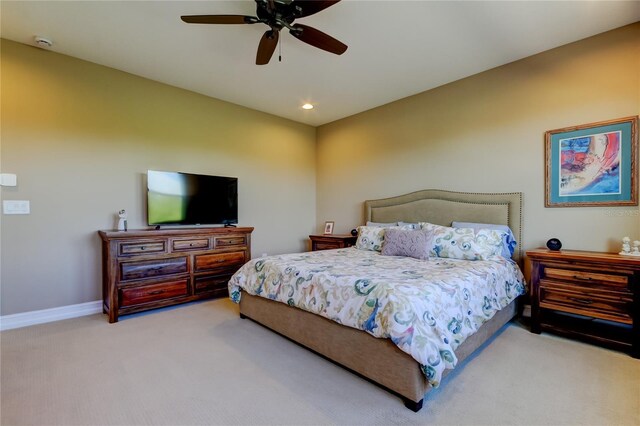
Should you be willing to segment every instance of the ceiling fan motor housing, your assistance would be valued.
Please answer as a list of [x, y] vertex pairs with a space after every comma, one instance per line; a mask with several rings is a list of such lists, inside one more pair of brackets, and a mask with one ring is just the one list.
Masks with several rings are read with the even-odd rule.
[[302, 15], [302, 9], [298, 6], [292, 3], [274, 2], [273, 9], [271, 9], [268, 1], [256, 0], [257, 4], [256, 14], [257, 14], [259, 21], [264, 23], [275, 29], [280, 30], [284, 27], [289, 27], [298, 16]]

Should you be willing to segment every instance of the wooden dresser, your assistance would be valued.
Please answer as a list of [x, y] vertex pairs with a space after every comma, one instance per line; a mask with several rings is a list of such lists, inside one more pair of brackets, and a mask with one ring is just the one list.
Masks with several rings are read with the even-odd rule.
[[334, 235], [333, 234], [329, 235], [309, 235], [311, 242], [311, 251], [334, 249], [349, 247], [355, 245], [357, 238], [356, 236], [348, 235], [346, 234], [342, 235], [338, 234]]
[[544, 330], [572, 337], [580, 338], [630, 352], [634, 358], [640, 358], [640, 258], [608, 253], [569, 250], [553, 251], [545, 249], [527, 250], [527, 255], [532, 264], [531, 277], [532, 319], [531, 331], [536, 334]]
[[103, 312], [108, 313], [110, 323], [117, 322], [120, 315], [202, 299], [228, 296], [227, 283], [232, 274], [251, 258], [251, 234], [254, 228], [220, 228], [114, 231], [98, 231], [102, 241], [103, 297]]

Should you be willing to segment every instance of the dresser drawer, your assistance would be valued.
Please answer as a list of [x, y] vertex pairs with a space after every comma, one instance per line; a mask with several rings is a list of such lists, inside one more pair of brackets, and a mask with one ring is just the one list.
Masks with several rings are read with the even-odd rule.
[[187, 296], [188, 292], [188, 280], [180, 280], [169, 282], [133, 287], [123, 288], [119, 290], [120, 307], [123, 307], [157, 301], [176, 297]]
[[228, 291], [228, 283], [231, 275], [222, 275], [199, 277], [195, 277], [195, 292], [196, 294], [215, 291], [222, 291], [220, 292]]
[[245, 236], [240, 235], [236, 236], [215, 237], [215, 247], [218, 248], [228, 247], [235, 246], [242, 246], [247, 244], [247, 240]]
[[617, 274], [609, 272], [604, 272], [597, 270], [591, 270], [583, 267], [581, 268], [572, 269], [565, 267], [545, 266], [543, 270], [544, 278], [567, 281], [580, 285], [585, 284], [589, 285], [592, 284], [608, 286], [620, 288], [628, 288], [629, 282], [629, 275]]
[[177, 240], [172, 240], [172, 250], [175, 251], [204, 250], [209, 248], [210, 241], [207, 237], [202, 239]]
[[206, 254], [195, 256], [195, 271], [202, 271], [226, 268], [230, 268], [232, 267], [236, 269], [245, 263], [245, 252], [230, 252], [228, 253]]
[[633, 299], [631, 295], [619, 292], [602, 292], [594, 291], [588, 292], [576, 291], [570, 288], [564, 288], [560, 285], [546, 285], [542, 282], [539, 292], [539, 304], [540, 308], [544, 308], [597, 318], [629, 324], [633, 323], [631, 314]]
[[164, 241], [151, 241], [141, 242], [137, 242], [127, 243], [120, 243], [118, 253], [121, 256], [143, 255], [164, 253], [167, 251], [166, 242]]
[[143, 279], [189, 272], [188, 271], [187, 262], [187, 257], [175, 257], [177, 258], [172, 258], [132, 262], [123, 262], [120, 264], [121, 274], [121, 280], [124, 281]]

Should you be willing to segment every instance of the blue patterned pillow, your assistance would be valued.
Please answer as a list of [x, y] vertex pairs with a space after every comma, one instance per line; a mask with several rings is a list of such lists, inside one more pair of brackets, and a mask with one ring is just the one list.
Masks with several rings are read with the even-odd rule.
[[502, 232], [502, 239], [503, 245], [501, 255], [507, 259], [512, 257], [517, 245], [517, 242], [513, 233], [507, 225], [461, 222], [452, 222], [452, 227], [457, 228], [472, 228], [476, 233], [481, 229], [494, 229]]
[[456, 228], [446, 227], [428, 223], [421, 223], [422, 228], [431, 234], [432, 240], [432, 247], [430, 252], [430, 256], [445, 258], [451, 258], [467, 260], [485, 260], [497, 255], [501, 255], [502, 249], [502, 232], [496, 230], [482, 229], [476, 233], [472, 228]]
[[385, 232], [384, 240], [381, 254], [387, 256], [404, 256], [424, 260], [429, 259], [429, 252], [431, 248], [431, 242], [429, 232], [421, 230], [410, 230], [389, 228]]
[[358, 232], [358, 236], [355, 247], [362, 250], [377, 251], [381, 251], [383, 242], [384, 240], [385, 228], [378, 226], [360, 226], [357, 228]]

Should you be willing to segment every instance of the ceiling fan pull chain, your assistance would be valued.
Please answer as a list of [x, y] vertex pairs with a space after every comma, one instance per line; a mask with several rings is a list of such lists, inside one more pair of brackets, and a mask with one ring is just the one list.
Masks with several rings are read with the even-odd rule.
[[282, 40], [280, 37], [279, 42], [279, 62], [281, 62], [281, 50]]

